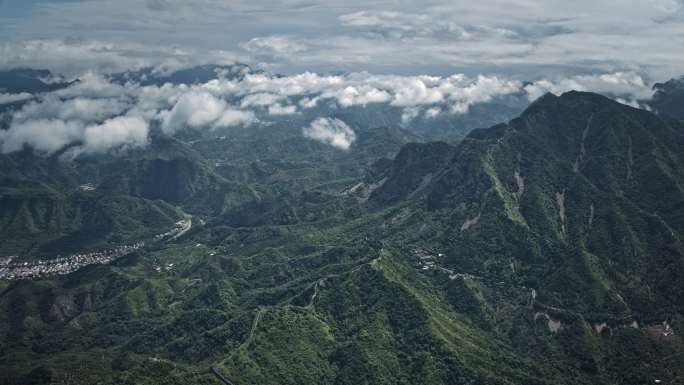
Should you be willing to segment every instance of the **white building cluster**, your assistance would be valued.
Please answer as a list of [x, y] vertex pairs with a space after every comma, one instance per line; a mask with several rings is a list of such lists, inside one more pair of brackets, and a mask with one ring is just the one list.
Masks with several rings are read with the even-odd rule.
[[145, 246], [145, 242], [141, 241], [130, 245], [126, 245], [103, 251], [97, 252], [73, 254], [65, 257], [60, 257], [48, 260], [40, 260], [32, 262], [15, 263], [11, 263], [4, 265], [0, 265], [0, 279], [17, 279], [36, 278], [51, 275], [56, 275], [67, 274], [77, 270], [82, 267], [94, 264], [105, 264], [136, 251]]
[[175, 227], [170, 230], [166, 232], [161, 234], [157, 234], [154, 238], [156, 240], [170, 239], [174, 239], [188, 231], [191, 227], [191, 219], [184, 219], [176, 222]]
[[474, 275], [463, 273], [458, 273], [451, 269], [446, 268], [439, 265], [438, 261], [446, 256], [441, 253], [430, 252], [423, 249], [416, 249], [412, 251], [417, 260], [417, 267], [423, 271], [432, 270], [436, 270], [448, 274], [450, 280], [458, 279], [478, 279]]
[[[145, 241], [140, 241], [132, 244], [120, 246], [103, 251], [73, 254], [68, 256], [63, 257], [59, 256], [54, 259], [46, 259], [30, 258], [32, 262], [12, 262], [20, 258], [16, 256], [0, 257], [0, 279], [27, 279], [47, 276], [68, 274], [88, 265], [99, 264], [106, 264], [124, 256], [139, 250], [147, 245]], [[177, 222], [172, 230], [154, 236], [153, 241], [157, 241], [174, 239], [189, 230], [191, 226], [191, 219], [185, 219]]]

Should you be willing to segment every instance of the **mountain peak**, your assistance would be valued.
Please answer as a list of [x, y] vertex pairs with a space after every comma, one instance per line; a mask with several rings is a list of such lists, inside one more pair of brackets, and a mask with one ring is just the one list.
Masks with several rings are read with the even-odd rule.
[[658, 115], [679, 120], [684, 120], [684, 109], [681, 107], [684, 106], [684, 76], [676, 79], [672, 79], [664, 83], [658, 83], [654, 85], [653, 89], [655, 92], [652, 99], [649, 103], [649, 105]]
[[618, 104], [617, 102], [603, 95], [597, 93], [582, 91], [572, 90], [562, 94], [559, 96], [549, 92], [545, 94], [530, 104], [526, 111], [534, 110], [539, 108], [543, 108], [563, 106], [570, 106], [580, 104], [590, 104], [611, 103]]

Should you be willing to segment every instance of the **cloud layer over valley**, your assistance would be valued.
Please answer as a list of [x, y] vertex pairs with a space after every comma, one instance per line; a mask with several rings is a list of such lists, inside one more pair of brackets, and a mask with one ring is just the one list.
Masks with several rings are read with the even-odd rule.
[[290, 117], [312, 116], [303, 129], [306, 137], [347, 150], [355, 140], [354, 131], [345, 123], [331, 115], [348, 108], [385, 105], [400, 112], [403, 124], [410, 124], [413, 119], [430, 119], [467, 114], [472, 106], [512, 96], [531, 101], [547, 92], [560, 93], [571, 90], [596, 91], [610, 95], [625, 103], [637, 105], [639, 100], [647, 99], [652, 95], [651, 84], [636, 72], [620, 72], [546, 79], [526, 82], [503, 76], [489, 75], [468, 76], [461, 74], [446, 76], [422, 75], [380, 75], [362, 72], [339, 75], [324, 75], [308, 72], [286, 76], [273, 75], [263, 72], [249, 72], [231, 75], [230, 67], [216, 67], [217, 77], [204, 83], [186, 84], [141, 85], [141, 77], [128, 76], [126, 82], [114, 80], [120, 78], [87, 73], [78, 81], [63, 89], [38, 95], [18, 94], [2, 94], [5, 102], [24, 101], [22, 106], [6, 113], [7, 129], [0, 132], [0, 151], [6, 152], [16, 151], [27, 145], [49, 155], [71, 144], [70, 154], [105, 152], [111, 149], [145, 146], [150, 129], [157, 127], [170, 136], [183, 129], [212, 130], [267, 124]]

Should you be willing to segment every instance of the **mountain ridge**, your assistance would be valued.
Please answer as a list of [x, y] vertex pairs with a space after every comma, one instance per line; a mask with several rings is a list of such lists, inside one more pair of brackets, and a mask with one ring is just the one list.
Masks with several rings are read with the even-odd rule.
[[[684, 355], [684, 301], [679, 279], [684, 273], [682, 168], [683, 124], [590, 93], [572, 92], [559, 96], [543, 95], [516, 119], [488, 128], [475, 130], [457, 143], [401, 143], [411, 137], [401, 130], [387, 129], [396, 141], [380, 144], [371, 134], [348, 152], [336, 152], [313, 141], [288, 148], [289, 141], [253, 141], [245, 154], [222, 150], [240, 145], [228, 140], [195, 143], [200, 155], [228, 152], [218, 167], [199, 160], [198, 169], [220, 170], [224, 174], [206, 185], [237, 175], [256, 193], [172, 242], [127, 256], [108, 265], [89, 267], [68, 275], [33, 281], [0, 282], [0, 365], [16, 382], [43, 374], [55, 382], [77, 372], [81, 383], [217, 383], [207, 368], [214, 367], [236, 384], [516, 384], [624, 384], [680, 381], [684, 368], [676, 358]], [[288, 153], [287, 148], [308, 149]]]

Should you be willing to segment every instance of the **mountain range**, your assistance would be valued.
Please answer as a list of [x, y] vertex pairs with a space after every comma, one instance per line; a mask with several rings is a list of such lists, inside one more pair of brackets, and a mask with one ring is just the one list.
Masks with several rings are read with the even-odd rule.
[[[173, 136], [153, 128], [148, 146], [121, 154], [87, 155], [68, 160], [59, 153], [44, 157], [28, 149], [0, 156], [0, 255], [18, 255], [28, 263], [82, 250], [96, 250], [146, 239], [167, 230], [182, 218], [193, 217], [192, 229], [177, 238], [149, 245], [109, 264], [88, 265], [72, 273], [29, 280], [0, 280], [0, 384], [221, 384], [221, 377], [235, 384], [602, 384], [681, 383], [684, 379], [684, 285], [684, 123], [680, 114], [681, 80], [657, 85], [648, 110], [630, 107], [598, 94], [573, 91], [558, 96], [546, 94], [523, 109], [518, 103], [483, 105], [457, 120], [403, 127], [391, 107], [368, 106], [333, 112], [324, 107], [310, 112], [340, 117], [355, 130], [357, 139], [347, 152], [298, 137], [308, 115], [284, 118], [267, 127], [244, 128], [222, 138], [192, 132]], [[159, 79], [204, 82], [216, 68], [209, 67]], [[118, 77], [148, 79], [155, 74], [143, 72]]]

